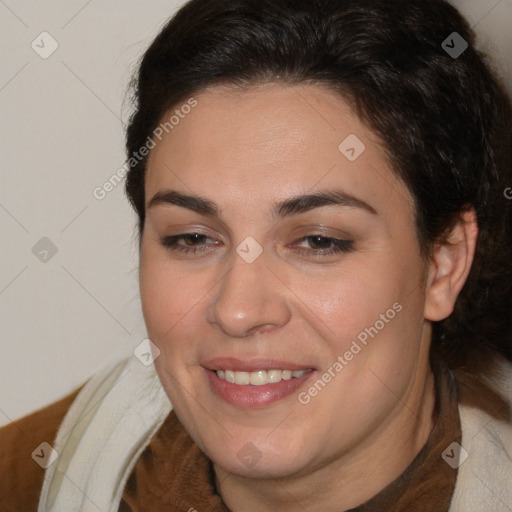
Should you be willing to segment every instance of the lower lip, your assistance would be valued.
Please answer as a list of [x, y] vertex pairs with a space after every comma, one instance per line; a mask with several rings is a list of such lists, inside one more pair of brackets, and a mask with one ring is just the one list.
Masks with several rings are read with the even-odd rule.
[[212, 389], [219, 397], [229, 404], [241, 407], [263, 407], [285, 398], [298, 391], [304, 384], [316, 372], [315, 370], [309, 371], [301, 377], [293, 378], [289, 380], [283, 380], [278, 383], [268, 384], [258, 386], [252, 385], [237, 385], [226, 381], [218, 377], [215, 371], [205, 369]]

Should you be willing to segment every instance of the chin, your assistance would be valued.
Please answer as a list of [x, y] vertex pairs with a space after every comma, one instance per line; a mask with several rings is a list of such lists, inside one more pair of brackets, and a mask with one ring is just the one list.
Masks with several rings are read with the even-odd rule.
[[240, 460], [231, 458], [227, 459], [224, 457], [217, 461], [212, 459], [215, 465], [219, 466], [227, 472], [246, 478], [255, 479], [264, 479], [285, 478], [301, 472], [304, 468], [298, 466], [297, 461], [277, 461], [272, 457], [266, 457], [263, 455], [258, 461], [253, 464], [249, 463], [248, 464], [240, 462]]
[[304, 456], [304, 443], [299, 451], [291, 446], [282, 444], [280, 449], [276, 446], [263, 439], [259, 444], [247, 438], [232, 443], [223, 450], [219, 450], [217, 446], [210, 450], [206, 450], [206, 454], [215, 464], [226, 471], [243, 477], [263, 479], [288, 477], [304, 471], [308, 466]]

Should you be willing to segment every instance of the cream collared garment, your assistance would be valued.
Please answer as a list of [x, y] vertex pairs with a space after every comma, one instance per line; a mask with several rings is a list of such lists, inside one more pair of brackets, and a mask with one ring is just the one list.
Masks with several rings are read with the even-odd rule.
[[133, 466], [144, 449], [173, 407], [159, 381], [154, 365], [144, 366], [135, 356], [130, 358], [107, 365], [90, 379], [80, 392], [67, 413], [59, 429], [53, 447], [59, 455], [57, 461], [46, 470], [38, 508], [38, 512], [117, 512], [125, 483]]
[[499, 376], [486, 381], [510, 406], [510, 414], [508, 421], [498, 420], [475, 407], [459, 406], [462, 430], [462, 436], [461, 445], [468, 454], [467, 458], [460, 466], [451, 506], [448, 512], [512, 512], [512, 364], [502, 358], [497, 368]]

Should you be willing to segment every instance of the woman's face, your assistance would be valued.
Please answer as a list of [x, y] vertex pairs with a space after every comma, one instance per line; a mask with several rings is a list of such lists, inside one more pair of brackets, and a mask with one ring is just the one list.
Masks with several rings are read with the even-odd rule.
[[140, 281], [143, 312], [149, 336], [162, 352], [155, 362], [158, 374], [181, 422], [199, 446], [221, 469], [241, 475], [253, 477], [299, 475], [341, 458], [357, 464], [357, 454], [386, 434], [424, 390], [428, 365], [429, 325], [424, 319], [426, 268], [419, 252], [411, 195], [390, 169], [378, 138], [360, 122], [340, 96], [314, 85], [289, 86], [270, 84], [242, 92], [220, 85], [193, 96], [198, 105], [180, 110], [179, 118], [150, 152], [145, 185], [147, 212], [141, 246]]

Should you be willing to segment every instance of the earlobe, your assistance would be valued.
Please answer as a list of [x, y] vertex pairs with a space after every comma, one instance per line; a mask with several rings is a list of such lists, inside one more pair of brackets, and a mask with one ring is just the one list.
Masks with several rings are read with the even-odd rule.
[[469, 274], [474, 257], [478, 234], [478, 226], [476, 213], [473, 207], [460, 213], [458, 218], [450, 233], [444, 242], [436, 244], [429, 265], [429, 269], [424, 316], [426, 320], [435, 321], [440, 321], [448, 317], [453, 311], [456, 300], [466, 281]]

